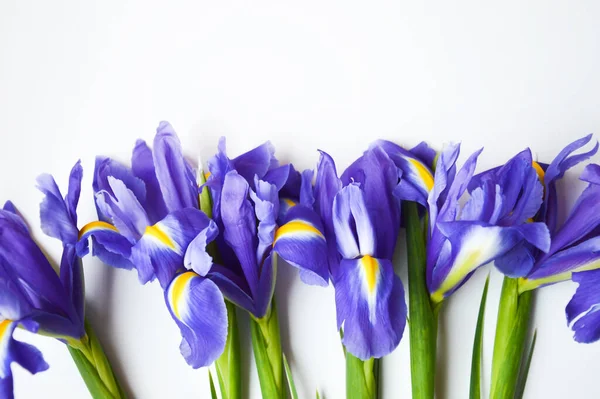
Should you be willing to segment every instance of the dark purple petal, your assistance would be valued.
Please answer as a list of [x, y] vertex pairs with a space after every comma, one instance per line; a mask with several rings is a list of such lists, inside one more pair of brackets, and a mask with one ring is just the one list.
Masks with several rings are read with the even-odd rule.
[[299, 189], [300, 179], [298, 172], [296, 172], [291, 164], [287, 164], [275, 168], [270, 170], [265, 174], [263, 178], [259, 178], [255, 175], [252, 179], [253, 183], [258, 179], [267, 182], [273, 185], [277, 188], [277, 191], [281, 191], [288, 181], [291, 175], [295, 173], [293, 177], [298, 185], [298, 189], [293, 190], [293, 184], [291, 185], [292, 191], [295, 191], [295, 197], [297, 197]]
[[304, 206], [312, 208], [314, 204], [315, 200], [314, 193], [314, 189], [312, 183], [313, 178], [314, 174], [313, 170], [307, 169], [302, 172], [300, 192], [299, 195], [299, 203]]
[[286, 223], [277, 230], [273, 250], [289, 264], [299, 269], [302, 281], [308, 284], [326, 286], [328, 282], [329, 271], [328, 266], [328, 249], [323, 230], [322, 224], [317, 214], [312, 209], [299, 205], [292, 208], [286, 217]]
[[63, 248], [63, 252], [60, 267], [60, 278], [74, 310], [74, 314], [71, 318], [74, 323], [80, 322], [82, 330], [84, 329], [84, 302], [85, 298], [84, 287], [84, 275], [81, 261], [78, 257], [74, 246], [70, 245], [65, 245]]
[[379, 358], [392, 352], [400, 342], [405, 327], [407, 311], [404, 296], [404, 291], [400, 279], [394, 274], [392, 263], [388, 260], [366, 257], [349, 260], [345, 259], [341, 261], [339, 277], [335, 283], [336, 305], [338, 317], [338, 326], [343, 325], [344, 332], [343, 343], [349, 352], [360, 359], [365, 360], [373, 357]]
[[571, 154], [587, 144], [592, 140], [592, 134], [575, 141], [568, 145], [563, 149], [546, 169], [544, 179], [544, 183], [547, 191], [544, 203], [541, 210], [542, 219], [548, 226], [553, 234], [557, 229], [558, 206], [557, 202], [556, 181], [562, 178], [567, 170], [593, 156], [598, 150], [598, 141], [591, 151], [571, 156]]
[[[67, 244], [74, 244], [77, 240], [78, 231], [76, 215], [73, 217], [53, 177], [48, 174], [42, 174], [37, 179], [37, 188], [45, 195], [40, 207], [41, 229], [47, 235], [58, 239]], [[76, 206], [76, 202], [70, 205]]]
[[573, 274], [573, 281], [580, 284], [573, 297], [566, 308], [567, 321], [574, 332], [574, 337], [575, 341], [583, 343], [589, 343], [597, 341], [600, 337], [600, 304], [600, 291], [598, 288], [600, 285], [600, 270], [595, 270], [591, 271], [579, 272]]
[[262, 179], [270, 169], [275, 169], [278, 165], [278, 160], [274, 157], [275, 147], [268, 141], [263, 144], [231, 160], [232, 165], [237, 172], [246, 179], [249, 184], [253, 184], [255, 175], [260, 179]]
[[89, 253], [89, 246], [88, 242], [90, 238], [92, 239], [93, 255], [98, 257], [105, 263], [111, 266], [131, 270], [133, 266], [130, 261], [132, 243], [127, 238], [120, 234], [114, 226], [105, 222], [99, 221], [86, 224], [80, 231], [76, 248], [77, 255], [82, 258]]
[[258, 267], [256, 253], [258, 242], [256, 223], [256, 217], [251, 202], [247, 199], [249, 190], [248, 182], [240, 175], [236, 171], [231, 171], [226, 175], [222, 191], [221, 212], [221, 217], [224, 227], [223, 236], [227, 244], [234, 252], [239, 261], [249, 286], [251, 293], [254, 299], [259, 284]]
[[26, 234], [30, 233], [28, 227], [25, 221], [20, 214], [14, 204], [10, 201], [6, 201], [5, 206], [4, 204], [3, 210], [7, 212], [2, 213], [2, 217], [8, 218], [12, 218], [15, 223], [21, 225], [22, 231]]
[[525, 242], [521, 242], [515, 246], [515, 247], [499, 257], [496, 258], [494, 262], [496, 267], [505, 275], [512, 278], [523, 277], [527, 276], [530, 273], [534, 266], [535, 259], [532, 253], [536, 250], [531, 245]]
[[226, 343], [228, 322], [227, 313], [223, 296], [216, 285], [208, 279], [203, 278], [192, 272], [186, 272], [175, 277], [165, 292], [165, 300], [171, 315], [181, 330], [182, 338], [180, 349], [187, 363], [194, 368], [209, 366], [220, 356], [224, 349]]
[[588, 164], [584, 169], [580, 177], [580, 180], [597, 185], [600, 185], [600, 165], [596, 164]]
[[270, 253], [263, 263], [260, 276], [258, 293], [255, 301], [256, 305], [256, 309], [254, 313], [254, 317], [261, 318], [265, 316], [270, 307], [272, 298], [273, 298], [275, 287], [277, 271], [277, 260], [273, 253]]
[[455, 176], [455, 164], [460, 152], [460, 144], [446, 144], [438, 158], [436, 165], [434, 177], [434, 185], [427, 199], [430, 222], [430, 229], [432, 232], [439, 213], [444, 203]]
[[247, 285], [244, 279], [237, 275], [229, 269], [214, 263], [207, 277], [217, 285], [225, 297], [231, 302], [253, 314], [256, 313], [256, 309], [254, 301], [248, 292]]
[[187, 208], [198, 208], [198, 189], [195, 177], [191, 168], [184, 158], [180, 142], [176, 134], [171, 125], [167, 122], [161, 122], [157, 129], [157, 133], [154, 140], [154, 148], [153, 157], [156, 175], [168, 211], [170, 212]]
[[342, 184], [337, 174], [335, 163], [329, 154], [320, 150], [320, 158], [318, 163], [314, 193], [315, 199], [315, 209], [320, 216], [323, 223], [325, 235], [328, 244], [329, 262], [330, 272], [334, 280], [335, 278], [341, 257], [337, 250], [337, 246], [336, 241], [332, 215], [334, 198], [341, 189]]
[[146, 200], [144, 204], [150, 220], [152, 224], [156, 223], [167, 215], [167, 209], [159, 183], [156, 174], [152, 151], [143, 140], [138, 140], [134, 148], [132, 155], [132, 170], [133, 174], [145, 183], [146, 191]]
[[0, 211], [0, 256], [3, 260], [3, 264], [10, 268], [9, 272], [18, 279], [21, 287], [34, 307], [53, 313], [65, 315], [69, 314], [70, 307], [66, 299], [66, 293], [58, 276], [40, 249], [30, 236], [24, 232], [21, 224], [14, 221], [12, 212], [10, 218], [1, 217], [7, 211]]

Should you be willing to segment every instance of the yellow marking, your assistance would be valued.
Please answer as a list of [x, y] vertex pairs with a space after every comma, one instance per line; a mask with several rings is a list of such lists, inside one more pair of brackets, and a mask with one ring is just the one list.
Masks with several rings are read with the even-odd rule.
[[13, 321], [8, 319], [7, 319], [0, 322], [0, 340], [3, 338], [6, 332]]
[[428, 191], [431, 191], [434, 185], [434, 179], [432, 174], [429, 169], [424, 166], [421, 162], [415, 159], [409, 159], [409, 162], [413, 165], [416, 170], [418, 175], [423, 182]]
[[276, 231], [275, 236], [274, 243], [282, 236], [287, 234], [300, 233], [306, 232], [318, 235], [319, 237], [324, 238], [323, 234], [316, 228], [310, 224], [300, 220], [292, 220], [281, 227]]
[[179, 304], [184, 291], [190, 280], [197, 275], [193, 272], [186, 272], [177, 277], [171, 289], [171, 297], [172, 301], [173, 311], [177, 318], [180, 319], [180, 313]]
[[81, 237], [87, 233], [92, 230], [99, 229], [106, 229], [118, 232], [118, 229], [114, 226], [113, 225], [106, 222], [100, 221], [95, 221], [89, 223], [82, 227], [80, 231], [79, 232], [78, 238], [81, 239]]
[[295, 202], [290, 199], [286, 198], [284, 198], [283, 200], [289, 207], [293, 207], [297, 204]]
[[600, 268], [600, 260], [596, 260], [587, 264], [585, 264], [572, 270], [563, 272], [558, 274], [542, 278], [536, 279], [519, 278], [518, 283], [518, 289], [519, 293], [522, 293], [531, 290], [535, 289], [541, 286], [560, 282], [570, 280], [574, 272], [581, 272], [586, 271], [595, 270]]
[[205, 180], [209, 180], [208, 179], [211, 175], [211, 173], [212, 172], [208, 171], [204, 173], [204, 176]]
[[369, 255], [364, 255], [360, 261], [362, 265], [364, 271], [368, 289], [369, 293], [372, 294], [376, 287], [377, 279], [377, 275], [379, 271], [379, 264], [377, 260]]
[[545, 173], [542, 167], [535, 161], [534, 162], [533, 160], [532, 165], [536, 172], [540, 181], [544, 184], [544, 181]]
[[157, 223], [157, 225], [147, 227], [144, 234], [146, 234], [153, 237], [163, 244], [170, 248], [174, 250], [176, 246], [172, 239], [163, 231], [160, 228]]
[[460, 283], [462, 279], [466, 277], [475, 267], [480, 260], [481, 252], [480, 250], [476, 250], [466, 257], [466, 258], [460, 265], [453, 267], [448, 275], [439, 288], [435, 292], [431, 294], [431, 299], [434, 304], [438, 304], [444, 300], [444, 295]]

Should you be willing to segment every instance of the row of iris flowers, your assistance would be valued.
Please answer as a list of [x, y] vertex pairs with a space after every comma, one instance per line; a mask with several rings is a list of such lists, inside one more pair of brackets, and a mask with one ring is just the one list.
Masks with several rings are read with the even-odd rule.
[[[95, 333], [86, 321], [82, 259], [90, 252], [109, 266], [136, 271], [141, 284], [159, 280], [167, 308], [181, 332], [180, 352], [193, 369], [215, 365], [216, 374], [211, 374], [211, 396], [227, 399], [242, 398], [239, 332], [235, 308], [249, 312], [251, 324], [250, 332], [263, 398], [297, 397], [293, 376], [281, 348], [277, 310], [273, 296], [279, 258], [298, 269], [300, 278], [305, 284], [335, 287], [336, 321], [346, 357], [347, 398], [377, 398], [380, 360], [397, 348], [409, 319], [413, 398], [434, 398], [438, 316], [449, 297], [480, 267], [491, 262], [505, 275], [500, 301], [492, 365], [491, 398], [512, 398], [523, 394], [532, 347], [527, 335], [533, 290], [569, 279], [580, 285], [566, 308], [567, 321], [577, 342], [594, 342], [600, 337], [600, 165], [588, 164], [579, 178], [587, 184], [562, 226], [557, 216], [561, 198], [557, 184], [567, 170], [593, 156], [599, 148], [590, 135], [568, 145], [548, 164], [535, 161], [527, 148], [502, 165], [475, 175], [480, 149], [456, 167], [461, 145], [447, 145], [438, 153], [424, 143], [409, 150], [388, 141], [376, 141], [340, 175], [330, 155], [322, 151], [316, 170], [298, 171], [290, 164], [280, 165], [269, 142], [234, 158], [227, 157], [224, 138], [219, 142], [217, 154], [204, 165], [192, 166], [184, 157], [180, 142], [171, 125], [163, 121], [158, 127], [152, 149], [141, 139], [135, 144], [130, 167], [106, 157], [97, 157], [92, 181], [98, 220], [79, 226], [77, 213], [83, 170], [79, 162], [72, 168], [64, 197], [53, 177], [44, 173], [36, 181], [44, 196], [40, 209], [42, 232], [63, 242], [63, 252], [58, 273], [32, 238], [28, 226], [10, 201], [0, 211], [0, 398], [13, 398], [12, 362], [35, 374], [48, 368], [41, 351], [12, 337], [17, 327], [65, 342], [93, 398], [124, 398], [124, 393]], [[408, 307], [403, 284], [394, 271], [393, 258], [401, 227], [406, 229], [408, 265]], [[474, 341], [470, 397], [480, 398], [481, 336], [483, 315], [481, 311]]]

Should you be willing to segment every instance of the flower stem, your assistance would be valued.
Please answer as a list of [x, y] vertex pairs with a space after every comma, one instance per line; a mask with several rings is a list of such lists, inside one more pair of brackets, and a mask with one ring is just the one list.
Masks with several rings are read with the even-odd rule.
[[251, 332], [252, 344], [263, 398], [276, 399], [285, 399], [283, 383], [283, 356], [282, 352], [279, 326], [275, 301], [273, 298], [270, 311], [261, 319], [251, 318]]
[[364, 361], [357, 358], [348, 352], [346, 352], [346, 399], [376, 399], [378, 396], [378, 383], [380, 360], [374, 358]]
[[436, 350], [437, 344], [437, 317], [440, 309], [439, 305], [434, 306], [431, 302], [426, 283], [426, 268], [425, 231], [422, 222], [418, 214], [417, 204], [412, 202], [404, 202], [403, 208], [406, 230], [408, 265], [409, 318], [410, 351], [412, 394], [413, 399], [433, 399], [435, 388]]
[[528, 291], [518, 295], [518, 280], [505, 276], [503, 284], [499, 306], [492, 364], [492, 375], [490, 395], [490, 399], [513, 399], [516, 391], [521, 361], [524, 351], [532, 305], [532, 292]]
[[228, 315], [228, 336], [223, 354], [217, 359], [215, 363], [221, 394], [223, 399], [239, 399], [242, 397], [241, 388], [241, 378], [240, 367], [241, 369], [239, 334], [236, 311], [236, 306], [226, 300], [227, 313]]
[[116, 378], [109, 361], [105, 354], [99, 341], [92, 328], [86, 320], [85, 326], [86, 334], [82, 339], [71, 344], [68, 347], [70, 353], [83, 378], [90, 393], [94, 399], [102, 399], [109, 398], [120, 399], [126, 397]]

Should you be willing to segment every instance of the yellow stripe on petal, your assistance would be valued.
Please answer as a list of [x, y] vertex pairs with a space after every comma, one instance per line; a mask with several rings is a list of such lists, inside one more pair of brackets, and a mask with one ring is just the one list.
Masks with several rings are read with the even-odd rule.
[[544, 181], [545, 173], [542, 167], [535, 161], [534, 162], [533, 160], [532, 165], [535, 170], [537, 174], [539, 179], [542, 183], [543, 185]]
[[290, 208], [295, 206], [296, 204], [293, 200], [286, 198], [283, 199], [283, 200]]
[[578, 272], [582, 272], [587, 271], [596, 270], [600, 268], [600, 259], [592, 262], [585, 264], [571, 270], [560, 273], [546, 277], [535, 279], [519, 278], [518, 283], [519, 289], [519, 293], [535, 289], [542, 286], [556, 283], [564, 281], [571, 280], [573, 273]]
[[196, 277], [196, 273], [192, 272], [187, 272], [177, 276], [173, 283], [170, 290], [170, 294], [173, 313], [175, 314], [178, 319], [181, 319], [180, 314], [182, 301], [184, 301], [184, 293], [186, 288], [191, 280]]
[[441, 285], [435, 292], [431, 294], [431, 299], [434, 304], [442, 302], [445, 294], [456, 286], [481, 262], [483, 258], [481, 250], [475, 250], [463, 257], [457, 257], [458, 262], [454, 266], [446, 278]]
[[162, 244], [174, 250], [176, 249], [175, 243], [168, 234], [167, 234], [160, 228], [158, 224], [156, 225], [147, 227], [144, 234], [149, 236], [153, 238]]
[[427, 191], [431, 191], [434, 185], [434, 179], [432, 174], [430, 170], [426, 167], [419, 161], [415, 159], [408, 159], [410, 163], [415, 169], [417, 174], [423, 183]]
[[109, 230], [113, 231], [118, 232], [118, 229], [114, 226], [113, 225], [103, 221], [95, 221], [87, 224], [81, 229], [80, 229], [78, 238], [81, 239], [82, 236], [91, 231], [98, 230]]
[[9, 329], [9, 326], [14, 322], [11, 320], [7, 319], [0, 322], [0, 341], [2, 341], [4, 339], [5, 335]]
[[300, 220], [292, 220], [281, 227], [276, 231], [275, 236], [274, 243], [283, 236], [288, 235], [307, 233], [313, 234], [318, 236], [324, 238], [323, 234], [316, 228], [312, 225], [304, 221]]
[[366, 281], [369, 294], [373, 294], [375, 290], [377, 282], [377, 276], [379, 272], [379, 264], [377, 260], [369, 255], [366, 255], [361, 258], [361, 263], [364, 273]]

